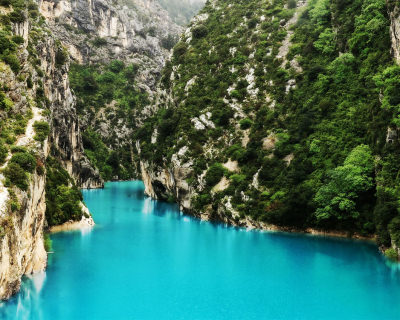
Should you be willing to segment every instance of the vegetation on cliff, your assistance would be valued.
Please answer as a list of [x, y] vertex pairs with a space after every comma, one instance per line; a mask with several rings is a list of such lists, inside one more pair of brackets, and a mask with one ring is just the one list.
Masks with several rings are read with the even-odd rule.
[[[385, 0], [332, 0], [288, 1], [284, 0], [264, 1], [235, 1], [219, 0], [209, 2], [176, 46], [171, 60], [164, 69], [161, 85], [172, 99], [165, 99], [156, 116], [149, 118], [135, 137], [140, 140], [141, 159], [155, 166], [176, 166], [177, 157], [180, 164], [191, 164], [192, 173], [186, 180], [196, 192], [194, 208], [197, 212], [211, 211], [236, 220], [244, 216], [274, 224], [299, 228], [314, 227], [360, 233], [364, 235], [377, 233], [379, 245], [391, 246], [391, 240], [398, 241], [400, 230], [397, 224], [399, 204], [398, 174], [400, 167], [398, 131], [400, 106], [399, 68], [392, 59], [389, 31], [390, 24]], [[217, 192], [210, 192], [223, 176], [229, 179], [229, 186]], [[229, 160], [238, 162], [239, 173], [223, 169], [221, 165]], [[158, 133], [157, 142], [152, 139], [154, 132]]]
[[70, 220], [77, 221], [81, 219], [83, 215], [83, 212], [81, 206], [81, 202], [83, 199], [81, 192], [77, 187], [74, 181], [63, 167], [60, 162], [50, 156], [46, 162], [46, 217], [49, 227], [62, 224]]
[[[43, 61], [47, 65], [46, 69], [50, 68], [52, 64], [59, 69], [64, 68], [68, 61], [68, 54], [59, 41], [53, 41], [42, 17], [39, 13], [37, 4], [33, 1], [13, 0], [0, 0], [0, 139], [0, 163], [8, 162], [2, 172], [4, 176], [4, 186], [8, 188], [10, 196], [10, 208], [12, 212], [22, 209], [20, 202], [24, 190], [31, 198], [29, 187], [33, 180], [33, 175], [46, 176], [46, 216], [49, 226], [71, 220], [79, 220], [83, 214], [80, 205], [82, 197], [73, 180], [56, 159], [51, 157], [46, 161], [44, 154], [48, 151], [43, 151], [44, 143], [50, 133], [49, 116], [52, 112], [50, 100], [46, 97], [45, 82], [50, 80], [51, 75], [43, 73]], [[55, 57], [43, 57], [44, 50], [43, 46], [48, 42], [54, 44]], [[37, 111], [37, 121], [32, 120], [34, 107]], [[57, 147], [53, 146], [52, 151], [53, 155], [58, 154]], [[31, 130], [27, 130], [28, 121], [31, 120]]]
[[147, 94], [138, 88], [136, 81], [138, 66], [133, 64], [127, 65], [122, 61], [114, 60], [109, 65], [103, 66], [99, 65], [93, 66], [72, 65], [70, 72], [71, 85], [78, 99], [77, 109], [83, 120], [88, 126], [83, 133], [83, 142], [86, 154], [91, 161], [99, 170], [104, 180], [117, 179], [125, 180], [135, 178], [135, 171], [132, 153], [133, 145], [130, 139], [135, 123], [135, 112], [148, 103]]

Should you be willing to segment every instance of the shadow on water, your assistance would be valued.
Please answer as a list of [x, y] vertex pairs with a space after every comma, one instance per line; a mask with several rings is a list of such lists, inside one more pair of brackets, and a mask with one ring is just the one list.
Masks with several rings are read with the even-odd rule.
[[360, 261], [368, 261], [376, 266], [384, 264], [391, 270], [393, 274], [398, 274], [396, 278], [400, 285], [400, 264], [398, 263], [389, 261], [382, 255], [377, 246], [373, 241], [329, 236], [307, 234], [295, 232], [273, 231], [259, 230], [255, 229], [249, 230], [245, 228], [229, 225], [225, 223], [216, 221], [203, 221], [195, 217], [181, 213], [181, 218], [189, 219], [195, 223], [206, 223], [215, 229], [222, 229], [239, 231], [251, 234], [260, 241], [264, 241], [266, 237], [280, 250], [288, 252], [288, 256], [297, 252], [307, 252], [313, 255], [322, 255], [330, 258], [343, 267], [348, 267], [358, 265]]
[[[159, 217], [172, 217], [177, 220], [189, 220], [194, 224], [198, 224], [206, 223], [213, 229], [242, 231], [250, 234], [254, 238], [261, 242], [267, 239], [277, 248], [283, 252], [287, 253], [288, 257], [293, 254], [306, 252], [310, 255], [330, 258], [337, 264], [344, 268], [359, 266], [359, 261], [367, 261], [374, 265], [380, 265], [384, 264], [390, 269], [392, 273], [400, 274], [400, 269], [399, 264], [388, 262], [382, 255], [375, 244], [370, 241], [342, 238], [338, 238], [326, 236], [297, 233], [290, 233], [278, 231], [271, 231], [249, 230], [242, 228], [231, 226], [224, 223], [211, 221], [205, 222], [195, 217], [180, 212], [177, 204], [154, 200], [144, 195], [144, 185], [142, 181], [134, 181], [134, 189], [129, 182], [125, 183], [107, 183], [105, 188], [110, 188], [112, 193], [112, 197], [121, 196], [121, 191], [124, 197], [135, 200], [142, 200], [142, 213], [149, 214]], [[117, 208], [113, 206], [110, 215], [111, 219], [117, 224], [116, 218], [119, 214]], [[396, 278], [400, 281], [400, 277]]]

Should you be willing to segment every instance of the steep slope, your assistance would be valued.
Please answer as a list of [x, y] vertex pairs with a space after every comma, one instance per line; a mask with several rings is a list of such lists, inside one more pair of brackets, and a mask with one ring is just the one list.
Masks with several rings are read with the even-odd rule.
[[204, 5], [206, 1], [204, 0], [158, 0], [161, 6], [167, 10], [173, 21], [180, 25], [186, 25], [190, 22], [191, 18], [197, 14]]
[[390, 18], [391, 24], [390, 28], [390, 32], [392, 43], [393, 54], [398, 63], [400, 63], [400, 9], [399, 4], [394, 0], [387, 0], [388, 12], [388, 14]]
[[383, 0], [310, 0], [238, 1], [214, 0], [208, 2], [175, 46], [172, 59], [164, 69], [158, 96], [153, 104], [154, 116], [147, 119], [136, 134], [137, 150], [140, 155], [142, 176], [146, 184], [146, 192], [153, 197], [179, 202], [183, 210], [206, 219], [220, 220], [238, 225], [267, 228], [272, 225], [299, 230], [315, 228], [368, 236], [376, 233], [378, 244], [385, 248], [400, 245], [400, 218], [398, 212], [399, 143], [398, 139], [399, 91], [399, 67], [394, 63], [391, 51], [398, 55], [397, 28], [398, 21], [397, 6]]
[[147, 92], [152, 92], [159, 73], [164, 63], [165, 56], [171, 42], [181, 31], [179, 26], [172, 22], [167, 12], [160, 7], [156, 0], [133, 0], [116, 2], [109, 0], [96, 0], [92, 1], [82, 0], [75, 1], [69, 0], [58, 1], [52, 0], [41, 0], [40, 5], [40, 10], [53, 32], [61, 41], [73, 58], [81, 64], [106, 64], [113, 60], [118, 59], [130, 63], [134, 63], [140, 66], [140, 84]]
[[[19, 290], [22, 275], [40, 271], [46, 267], [47, 255], [44, 246], [43, 230], [46, 226], [65, 222], [71, 219], [79, 220], [85, 215], [77, 185], [84, 187], [100, 187], [103, 183], [98, 173], [93, 169], [84, 155], [75, 106], [75, 100], [69, 88], [68, 73], [68, 58], [65, 51], [46, 26], [34, 2], [2, 0], [0, 4], [0, 116], [1, 120], [0, 149], [0, 160], [2, 167], [0, 181], [0, 299], [6, 299]], [[48, 197], [49, 181], [54, 183], [56, 197]], [[67, 177], [64, 181], [60, 177]]]
[[48, 1], [40, 1], [40, 9], [53, 33], [59, 38], [77, 64], [72, 67], [70, 74], [72, 86], [78, 98], [78, 109], [80, 120], [80, 128], [84, 133], [84, 145], [87, 155], [99, 170], [104, 179], [129, 179], [137, 176], [137, 168], [133, 165], [134, 161], [132, 138], [135, 127], [133, 120], [137, 110], [142, 110], [156, 90], [155, 84], [159, 80], [162, 68], [170, 50], [176, 42], [182, 28], [173, 22], [166, 11], [154, 0], [126, 0], [117, 2], [109, 0]]

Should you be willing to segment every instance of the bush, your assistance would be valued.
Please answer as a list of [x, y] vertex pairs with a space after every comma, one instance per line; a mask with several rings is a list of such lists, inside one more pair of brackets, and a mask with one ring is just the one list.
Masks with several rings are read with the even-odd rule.
[[208, 30], [204, 25], [200, 25], [195, 27], [192, 29], [192, 34], [195, 39], [198, 39], [206, 36], [208, 32]]
[[70, 220], [76, 221], [81, 219], [83, 214], [80, 203], [82, 199], [82, 194], [76, 186], [73, 180], [65, 169], [64, 170], [59, 162], [52, 158], [48, 158], [47, 161], [46, 188], [46, 218], [49, 225], [50, 226], [58, 225]]
[[292, 9], [296, 8], [297, 5], [296, 0], [289, 0], [288, 3], [288, 8], [291, 9]]
[[58, 47], [55, 57], [55, 62], [57, 67], [61, 67], [62, 66], [67, 62], [68, 56], [68, 52], [62, 47]]
[[28, 172], [32, 173], [36, 166], [36, 160], [34, 156], [27, 152], [20, 152], [13, 154], [13, 155], [10, 161], [10, 162], [18, 164], [21, 168]]
[[8, 64], [14, 73], [18, 73], [19, 72], [21, 68], [19, 60], [15, 54], [10, 54], [3, 56], [3, 60]]
[[43, 121], [36, 121], [33, 126], [35, 130], [36, 134], [35, 133], [34, 139], [37, 141], [43, 142], [48, 136], [50, 131], [50, 127], [48, 123]]
[[0, 32], [0, 54], [2, 54], [7, 51], [11, 50], [12, 52], [15, 48], [15, 46], [14, 44], [9, 38], [5, 32], [1, 31]]
[[48, 233], [44, 233], [43, 238], [44, 236], [44, 245], [46, 252], [50, 252], [52, 249], [52, 241]]
[[107, 40], [105, 38], [97, 37], [93, 40], [93, 45], [97, 47], [103, 46], [107, 44]]
[[13, 42], [17, 44], [23, 44], [24, 42], [24, 38], [20, 36], [13, 36], [12, 39]]
[[166, 37], [161, 39], [161, 46], [166, 49], [169, 50], [171, 50], [174, 46], [176, 44], [177, 40], [173, 35], [170, 34]]
[[0, 92], [0, 110], [5, 110], [7, 111], [11, 108], [13, 104], [12, 104], [11, 100], [8, 99], [3, 92]]
[[394, 261], [398, 261], [398, 256], [396, 250], [392, 248], [386, 249], [384, 253], [386, 257], [390, 260]]
[[174, 49], [174, 53], [173, 54], [176, 59], [180, 60], [185, 53], [186, 53], [187, 49], [187, 44], [183, 42], [179, 42], [175, 47]]
[[28, 176], [27, 174], [21, 166], [16, 163], [10, 162], [7, 166], [4, 171], [4, 174], [7, 180], [5, 185], [14, 185], [21, 189], [21, 190], [26, 191], [28, 188]]
[[15, 10], [9, 14], [9, 18], [12, 23], [23, 23], [26, 19], [26, 17], [23, 11], [19, 9]]
[[240, 128], [243, 130], [249, 129], [251, 126], [253, 122], [248, 118], [241, 120], [240, 123]]
[[225, 168], [219, 163], [215, 163], [209, 168], [205, 176], [205, 181], [207, 186], [210, 187], [211, 187], [217, 184], [221, 179], [224, 175], [225, 171]]
[[21, 146], [11, 146], [11, 153], [14, 153], [12, 154], [21, 152], [23, 153], [28, 151], [27, 150], [25, 147]]
[[389, 224], [388, 227], [390, 234], [391, 239], [393, 240], [396, 245], [400, 247], [400, 216], [396, 216], [398, 217], [393, 218]]
[[0, 165], [4, 163], [6, 159], [8, 154], [8, 150], [7, 148], [1, 140], [0, 141]]
[[125, 66], [124, 62], [123, 62], [119, 60], [115, 60], [111, 62], [109, 68], [112, 72], [117, 73], [121, 72], [124, 68]]

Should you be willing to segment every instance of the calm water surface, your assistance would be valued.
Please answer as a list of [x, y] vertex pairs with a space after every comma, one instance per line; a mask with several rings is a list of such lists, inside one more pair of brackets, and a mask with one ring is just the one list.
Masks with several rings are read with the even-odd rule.
[[373, 245], [361, 242], [242, 230], [204, 222], [181, 215], [176, 206], [151, 200], [143, 196], [143, 183], [137, 182], [107, 183], [104, 190], [84, 191], [84, 198], [98, 225], [90, 232], [69, 232], [52, 235], [54, 254], [50, 255], [49, 266], [46, 272], [24, 280], [21, 293], [8, 302], [0, 305], [0, 319], [178, 319], [388, 319], [400, 319], [400, 272], [386, 263]]

